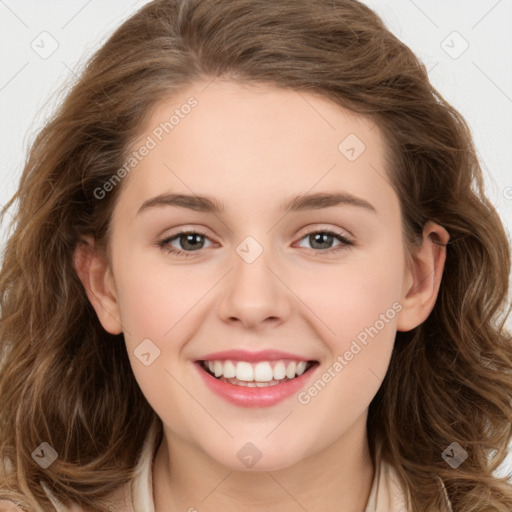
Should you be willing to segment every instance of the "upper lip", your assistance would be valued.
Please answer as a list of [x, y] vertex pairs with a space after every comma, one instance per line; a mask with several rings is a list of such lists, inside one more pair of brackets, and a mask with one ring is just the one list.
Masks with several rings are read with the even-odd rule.
[[296, 354], [274, 350], [264, 350], [256, 352], [253, 352], [241, 349], [229, 350], [216, 352], [208, 354], [198, 359], [199, 361], [230, 360], [253, 362], [260, 361], [272, 361], [284, 359], [288, 359], [300, 361], [309, 361], [313, 360]]

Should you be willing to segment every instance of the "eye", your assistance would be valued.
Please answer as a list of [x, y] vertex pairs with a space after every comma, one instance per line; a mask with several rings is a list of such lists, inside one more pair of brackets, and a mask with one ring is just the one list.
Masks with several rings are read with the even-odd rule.
[[[318, 254], [319, 253], [334, 253], [353, 245], [353, 241], [351, 240], [343, 234], [328, 230], [312, 231], [300, 239], [302, 240], [307, 239], [312, 246], [313, 246], [311, 250]], [[337, 239], [340, 243], [333, 247], [325, 247], [330, 245]]]
[[[190, 252], [194, 252], [203, 248], [201, 242], [197, 240], [200, 238], [208, 238], [205, 233], [194, 230], [184, 230], [170, 237], [164, 239], [157, 244], [161, 249], [166, 249], [168, 253], [187, 257], [191, 256]], [[175, 241], [178, 241], [183, 249], [186, 250], [177, 249], [170, 244]]]

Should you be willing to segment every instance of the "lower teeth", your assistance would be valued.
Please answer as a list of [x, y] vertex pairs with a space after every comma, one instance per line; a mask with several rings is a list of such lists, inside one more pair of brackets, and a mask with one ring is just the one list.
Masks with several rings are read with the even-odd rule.
[[248, 381], [242, 381], [235, 378], [231, 378], [227, 379], [224, 377], [217, 377], [217, 379], [232, 384], [240, 386], [253, 387], [264, 387], [273, 386], [293, 379], [286, 378], [281, 380], [274, 380], [266, 382]]

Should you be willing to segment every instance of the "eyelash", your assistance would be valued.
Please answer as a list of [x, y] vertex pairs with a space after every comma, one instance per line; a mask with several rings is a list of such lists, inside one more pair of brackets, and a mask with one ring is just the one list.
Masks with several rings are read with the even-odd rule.
[[[208, 239], [207, 234], [197, 230], [184, 230], [170, 237], [168, 237], [158, 242], [158, 246], [162, 249], [166, 249], [168, 254], [172, 254], [177, 256], [190, 257], [194, 255], [194, 253], [202, 251], [201, 249], [194, 251], [184, 251], [174, 248], [169, 245], [174, 240], [179, 238], [183, 235], [190, 234], [196, 234]], [[345, 250], [349, 247], [354, 245], [352, 241], [342, 234], [329, 230], [319, 230], [310, 232], [304, 235], [300, 240], [306, 237], [316, 234], [325, 234], [332, 235], [337, 239], [343, 243], [330, 249], [317, 250], [313, 249], [308, 249], [319, 255], [327, 253], [331, 254], [336, 253], [342, 250]]]

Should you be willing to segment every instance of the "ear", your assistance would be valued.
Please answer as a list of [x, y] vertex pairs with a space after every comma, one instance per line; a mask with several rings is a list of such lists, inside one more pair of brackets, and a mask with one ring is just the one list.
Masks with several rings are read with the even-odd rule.
[[446, 258], [446, 245], [451, 238], [446, 229], [432, 221], [428, 221], [424, 226], [422, 246], [411, 255], [411, 262], [406, 272], [403, 297], [401, 301], [403, 308], [397, 316], [397, 331], [408, 331], [416, 327], [426, 320], [434, 307], [438, 294]]
[[79, 278], [83, 285], [87, 295], [102, 325], [106, 331], [112, 334], [119, 334], [123, 332], [114, 281], [112, 273], [106, 257], [102, 252], [97, 250], [93, 236], [85, 236], [77, 245], [74, 251], [74, 266]]

